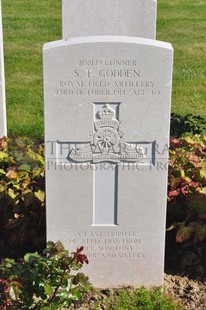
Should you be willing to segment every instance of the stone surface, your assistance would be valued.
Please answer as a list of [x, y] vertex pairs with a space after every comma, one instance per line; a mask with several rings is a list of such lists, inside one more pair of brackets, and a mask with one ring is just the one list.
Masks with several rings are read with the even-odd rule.
[[100, 35], [116, 35], [142, 37], [153, 39], [155, 38], [156, 30], [156, 7], [157, 5], [156, 0], [74, 0], [62, 0], [63, 31], [63, 38]]
[[83, 245], [90, 262], [84, 270], [89, 276], [91, 282], [97, 287], [117, 287], [123, 285], [159, 285], [163, 282], [167, 179], [167, 169], [172, 73], [172, 63], [173, 51], [170, 44], [141, 38], [107, 36], [78, 38], [49, 43], [44, 46], [44, 83], [45, 105], [45, 136], [47, 169], [46, 174], [47, 206], [47, 240], [60, 241], [71, 251]]
[[3, 44], [3, 40], [2, 21], [1, 2], [1, 0], [0, 1], [0, 137], [5, 136], [7, 135], [6, 116], [6, 109], [5, 90], [5, 85], [4, 66], [4, 61]]

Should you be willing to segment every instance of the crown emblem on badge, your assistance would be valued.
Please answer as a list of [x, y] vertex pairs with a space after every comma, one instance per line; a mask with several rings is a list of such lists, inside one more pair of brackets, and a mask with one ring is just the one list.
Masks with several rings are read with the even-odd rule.
[[115, 111], [111, 108], [109, 104], [105, 104], [96, 114], [96, 119], [94, 122], [94, 127], [96, 131], [99, 131], [100, 128], [107, 127], [113, 128], [113, 129], [118, 131], [119, 126], [120, 122], [115, 118]]
[[113, 109], [111, 108], [109, 108], [111, 107], [107, 104], [106, 103], [100, 111], [98, 111], [97, 115], [98, 115], [100, 119], [105, 119], [105, 118], [109, 119], [113, 118], [113, 117], [115, 113]]

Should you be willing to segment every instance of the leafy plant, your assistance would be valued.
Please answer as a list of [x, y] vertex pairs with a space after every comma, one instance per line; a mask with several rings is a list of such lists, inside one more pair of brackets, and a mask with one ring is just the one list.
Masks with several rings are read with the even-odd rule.
[[[1, 249], [0, 254], [0, 258], [7, 257], [17, 258], [22, 257], [26, 252], [42, 251], [46, 244], [45, 237], [46, 228], [45, 221], [45, 191], [44, 162], [44, 146], [37, 141], [22, 137], [23, 138], [9, 139], [4, 138], [0, 139], [0, 243]], [[205, 160], [206, 156], [206, 136], [201, 136], [197, 135], [193, 137], [187, 136], [180, 139], [171, 138], [169, 173], [168, 200], [168, 212], [167, 223], [168, 231], [176, 231], [176, 242], [180, 243], [188, 241], [192, 243], [206, 241], [206, 164]]]
[[130, 292], [124, 289], [119, 290], [116, 294], [107, 298], [105, 302], [106, 306], [106, 310], [134, 310], [138, 309], [147, 310], [183, 310], [182, 306], [176, 302], [164, 292], [162, 292], [160, 288], [150, 289], [152, 290], [147, 290], [144, 288], [140, 288]]
[[205, 163], [206, 155], [206, 136], [201, 137], [196, 135], [193, 139], [189, 136], [179, 139], [171, 138], [170, 143], [170, 160], [169, 175], [168, 198], [168, 217], [167, 222], [168, 226], [168, 230], [176, 230], [176, 242], [180, 243], [182, 242], [189, 241], [193, 243], [200, 242], [206, 239], [206, 161]]
[[48, 242], [47, 247], [44, 252], [44, 256], [41, 256], [37, 253], [27, 253], [24, 258], [17, 261], [10, 259], [4, 259], [0, 266], [0, 309], [13, 309], [17, 310], [22, 309], [28, 310], [29, 309], [45, 310], [54, 309], [60, 309], [63, 307], [70, 307], [72, 303], [82, 298], [82, 294], [90, 289], [90, 285], [86, 276], [82, 273], [76, 272], [81, 268], [84, 263], [88, 263], [87, 257], [82, 253], [83, 247], [77, 249], [77, 251], [70, 254], [66, 251], [61, 243]]
[[40, 250], [44, 248], [46, 243], [45, 238], [45, 190], [44, 167], [44, 150], [43, 145], [34, 140], [33, 141], [25, 137], [13, 139], [0, 138], [0, 246], [1, 244], [0, 258], [5, 257], [18, 257], [23, 256], [26, 252]]
[[200, 134], [206, 133], [206, 120], [200, 116], [191, 114], [186, 114], [188, 115], [183, 116], [173, 113], [172, 112], [171, 119], [171, 131], [170, 129], [171, 136], [176, 137], [180, 137], [186, 133], [191, 135]]

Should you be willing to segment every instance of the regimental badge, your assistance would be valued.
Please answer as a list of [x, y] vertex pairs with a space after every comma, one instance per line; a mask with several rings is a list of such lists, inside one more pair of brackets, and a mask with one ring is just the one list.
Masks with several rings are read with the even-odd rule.
[[126, 162], [137, 162], [145, 157], [145, 150], [143, 147], [139, 147], [138, 143], [128, 143], [123, 140], [124, 135], [119, 129], [120, 123], [115, 117], [114, 119], [115, 112], [110, 106], [109, 104], [105, 104], [102, 109], [98, 111], [96, 115], [96, 119], [94, 122], [94, 126], [93, 139], [91, 143], [84, 145], [75, 146], [68, 155], [67, 160], [75, 162], [88, 162], [95, 163], [104, 162], [119, 163], [123, 161]]

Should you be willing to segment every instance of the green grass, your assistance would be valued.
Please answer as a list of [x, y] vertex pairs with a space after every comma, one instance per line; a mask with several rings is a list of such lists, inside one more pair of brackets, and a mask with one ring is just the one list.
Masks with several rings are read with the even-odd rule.
[[[109, 291], [109, 290], [104, 291], [104, 294], [95, 290], [90, 293], [92, 297], [88, 301], [86, 304], [83, 300], [83, 308], [87, 309], [96, 310], [103, 309], [103, 304], [105, 310], [183, 310], [183, 306], [172, 297], [166, 293], [165, 289], [161, 288], [146, 289], [142, 287], [137, 289], [124, 288], [116, 290]], [[104, 295], [108, 296], [105, 298], [101, 298], [106, 296]]]
[[107, 298], [106, 303], [105, 301], [106, 306], [106, 310], [143, 310], [183, 310], [183, 307], [179, 304], [178, 304], [168, 296], [166, 294], [162, 293], [160, 289], [147, 290], [143, 288], [141, 288], [129, 293], [124, 289], [120, 290], [117, 295], [112, 298]]
[[42, 48], [43, 44], [50, 41], [61, 39], [61, 0], [37, 0], [33, 1], [29, 0], [3, 0], [2, 4], [4, 33], [5, 59], [6, 85], [8, 127], [10, 135], [25, 135], [43, 137], [43, 80], [42, 57]]
[[[43, 97], [42, 64], [42, 47], [43, 43], [60, 39], [61, 37], [61, 0], [37, 0], [33, 1], [29, 0], [2, 0], [5, 53], [6, 85], [7, 105], [8, 123], [9, 135], [25, 135], [43, 137]], [[206, 42], [205, 38], [206, 28], [206, 21], [205, 17], [206, 5], [206, 1], [200, 0], [158, 0], [157, 40], [171, 42], [175, 48], [173, 94], [172, 111], [179, 114], [184, 115], [190, 113], [206, 117]]]
[[157, 34], [157, 39], [159, 40], [171, 42], [174, 48], [175, 53], [174, 62], [173, 91], [172, 111], [179, 114], [184, 115], [190, 113], [197, 115], [200, 115], [206, 118], [206, 44], [205, 36], [206, 32], [206, 20], [205, 16], [206, 8], [206, 1], [198, 0], [158, 0], [158, 11]]

